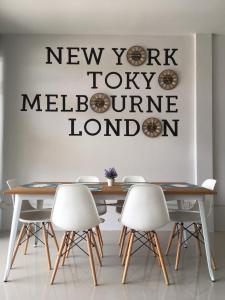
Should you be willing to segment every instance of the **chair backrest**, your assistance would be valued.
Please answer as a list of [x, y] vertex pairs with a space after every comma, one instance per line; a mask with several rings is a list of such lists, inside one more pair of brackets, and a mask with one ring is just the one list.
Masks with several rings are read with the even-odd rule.
[[[30, 204], [29, 200], [23, 200], [22, 203], [21, 211], [29, 210], [33, 210], [35, 208]], [[9, 188], [10, 189], [20, 186], [19, 182], [15, 179], [10, 179], [6, 181], [7, 184]], [[12, 196], [13, 206], [15, 202], [15, 197], [13, 194]]]
[[[76, 182], [83, 183], [89, 183], [87, 182], [94, 183], [99, 183], [100, 181], [98, 177], [96, 176], [79, 176], [76, 180]], [[97, 206], [97, 208], [99, 215], [103, 215], [107, 212], [107, 208], [105, 200], [95, 200], [95, 202]]]
[[[139, 182], [142, 183], [146, 182], [145, 178], [142, 176], [135, 175], [131, 175], [129, 176], [125, 176], [122, 178], [122, 182], [127, 183], [135, 183]], [[122, 210], [122, 209], [124, 202], [123, 200], [119, 200], [117, 201], [116, 212], [120, 214], [121, 214]]]
[[134, 185], [130, 188], [126, 197], [124, 206], [122, 212], [121, 219], [121, 223], [126, 226], [132, 229], [140, 231], [150, 231], [155, 230], [165, 225], [170, 222], [170, 220], [165, 198], [162, 188], [159, 186], [151, 184], [142, 184]]
[[206, 179], [202, 184], [201, 186], [208, 189], [213, 190], [214, 190], [216, 184], [216, 180], [214, 179]]
[[84, 185], [80, 184], [62, 184], [64, 185], [59, 185], [56, 191], [54, 204], [52, 212], [52, 221], [56, 226], [65, 231], [82, 231], [90, 229], [94, 227], [100, 223], [100, 221], [96, 206], [92, 195], [88, 188]]
[[[192, 201], [185, 200], [183, 204], [182, 209], [187, 210], [194, 212], [199, 212], [199, 208], [198, 203], [196, 200], [191, 202]], [[201, 185], [201, 187], [208, 188], [206, 189], [214, 190], [216, 184], [216, 180], [214, 179], [206, 179]], [[206, 214], [207, 218], [211, 213], [213, 208], [213, 201], [212, 196], [210, 200], [205, 202], [206, 204]]]
[[88, 182], [93, 183], [91, 182], [95, 183], [93, 182], [97, 183], [100, 182], [99, 178], [96, 176], [79, 176], [76, 180], [76, 182], [85, 183], [85, 182], [88, 183]]
[[123, 182], [127, 182], [127, 183], [131, 182], [129, 183], [136, 182], [146, 182], [145, 178], [142, 176], [133, 175], [129, 176], [124, 176], [122, 179]]

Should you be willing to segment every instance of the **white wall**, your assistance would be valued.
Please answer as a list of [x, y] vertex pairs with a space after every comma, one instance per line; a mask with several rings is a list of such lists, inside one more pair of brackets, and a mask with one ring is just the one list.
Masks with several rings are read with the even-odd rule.
[[214, 126], [213, 130], [214, 138], [214, 175], [217, 180], [217, 188], [218, 194], [216, 198], [215, 207], [215, 229], [223, 231], [225, 230], [225, 221], [224, 217], [225, 213], [225, 136], [224, 132], [225, 126], [225, 120], [224, 116], [225, 108], [225, 86], [224, 82], [225, 74], [225, 35], [214, 35], [213, 38], [213, 122]]
[[[195, 46], [196, 50], [195, 57], [195, 100], [195, 137], [196, 145], [195, 143], [196, 153], [196, 161], [195, 165], [196, 169], [196, 183], [201, 184], [205, 179], [209, 178], [213, 178], [213, 152], [212, 129], [212, 105], [213, 107], [212, 98], [212, 34], [196, 34], [195, 39]], [[213, 212], [209, 218], [209, 227], [212, 232], [214, 229], [214, 223]], [[211, 199], [207, 199], [207, 204], [208, 202]]]
[[[3, 125], [4, 111], [3, 90], [4, 80], [3, 76], [4, 72], [4, 61], [3, 54], [2, 39], [0, 36], [0, 189], [2, 189], [2, 185], [3, 179], [2, 181], [3, 171]], [[3, 198], [1, 194], [0, 199], [0, 229], [1, 227], [2, 213], [2, 209], [1, 209]]]
[[[25, 182], [35, 180], [73, 180], [80, 175], [97, 175], [104, 181], [104, 168], [115, 166], [119, 174], [119, 178], [127, 174], [139, 174], [145, 176], [149, 180], [182, 180], [190, 182], [195, 181], [195, 158], [194, 117], [195, 96], [194, 85], [195, 61], [194, 36], [188, 36], [73, 36], [39, 36], [9, 35], [3, 37], [5, 72], [4, 98], [5, 102], [4, 145], [4, 181], [8, 178], [16, 177]], [[111, 110], [103, 114], [96, 114], [90, 109], [85, 113], [74, 113], [21, 112], [22, 100], [20, 93], [26, 93], [30, 95], [52, 93], [69, 95], [71, 105], [76, 94], [85, 94], [89, 96], [98, 91], [111, 95], [137, 94], [142, 96], [149, 95], [178, 95], [177, 106], [179, 113], [128, 113], [128, 109], [122, 113], [116, 113]], [[160, 72], [168, 67], [164, 66], [147, 66], [133, 67], [124, 60], [124, 66], [116, 66], [112, 58], [111, 47], [123, 47], [128, 48], [135, 44], [139, 44], [146, 48], [178, 48], [177, 58], [178, 66], [170, 68], [177, 70], [179, 77], [179, 83], [176, 89], [169, 91], [165, 91], [160, 88], [156, 79], [152, 85], [152, 90], [148, 91], [143, 89], [128, 91], [122, 88], [115, 90], [110, 90], [102, 83], [97, 91], [90, 88], [91, 84], [86, 75], [86, 71], [101, 71], [105, 73], [116, 71], [122, 73], [128, 71]], [[68, 137], [69, 127], [68, 118], [74, 117], [78, 119], [80, 124], [85, 120], [94, 117], [100, 120], [107, 118], [134, 118], [141, 122], [149, 116], [155, 116], [161, 119], [180, 119], [178, 137], [160, 137], [153, 139], [145, 137], [142, 133], [135, 137], [104, 137], [102, 133], [94, 137], [85, 135], [81, 137]], [[46, 46], [55, 47], [59, 46], [90, 47], [105, 47], [105, 52], [101, 65], [85, 65], [82, 56], [80, 65], [46, 65]], [[3, 218], [3, 228], [9, 227], [10, 220], [10, 213], [5, 211]], [[105, 228], [116, 228], [117, 221], [115, 216], [114, 221], [106, 223]], [[139, 82], [143, 88], [144, 83], [141, 79]], [[43, 96], [43, 105], [45, 100]]]
[[207, 178], [212, 178], [213, 174], [212, 146], [212, 34], [197, 34], [195, 43], [196, 45], [196, 84], [196, 102], [195, 106], [196, 122], [196, 128], [195, 132], [196, 136], [196, 181], [200, 184]]

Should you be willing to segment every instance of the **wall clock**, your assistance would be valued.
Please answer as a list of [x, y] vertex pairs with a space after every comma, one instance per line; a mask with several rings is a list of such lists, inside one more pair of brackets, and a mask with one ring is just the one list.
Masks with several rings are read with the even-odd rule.
[[145, 120], [142, 125], [142, 129], [144, 134], [149, 137], [155, 137], [159, 136], [162, 130], [162, 125], [159, 119], [155, 118], [152, 117]]
[[130, 64], [136, 66], [142, 65], [145, 62], [146, 58], [146, 52], [144, 48], [140, 46], [134, 46], [130, 48], [129, 48], [127, 52], [127, 59]]
[[102, 113], [108, 110], [110, 106], [110, 100], [108, 96], [106, 94], [102, 93], [97, 93], [93, 95], [92, 96], [90, 100], [90, 105], [93, 111], [97, 112], [98, 113]]
[[158, 82], [161, 88], [165, 89], [166, 90], [170, 90], [176, 87], [178, 83], [178, 76], [176, 72], [172, 70], [168, 69], [161, 72], [158, 78]]

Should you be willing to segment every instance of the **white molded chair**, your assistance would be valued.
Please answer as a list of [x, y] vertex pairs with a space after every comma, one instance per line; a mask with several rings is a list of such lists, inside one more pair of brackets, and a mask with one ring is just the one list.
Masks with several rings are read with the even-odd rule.
[[[16, 257], [19, 248], [25, 241], [25, 246], [24, 253], [26, 256], [29, 241], [32, 235], [45, 245], [46, 253], [48, 261], [48, 265], [49, 271], [51, 268], [51, 263], [49, 247], [48, 242], [48, 236], [51, 236], [53, 238], [58, 250], [58, 245], [54, 230], [50, 220], [51, 214], [51, 209], [37, 209], [30, 204], [29, 200], [23, 200], [21, 210], [19, 221], [23, 224], [18, 237], [14, 251], [11, 266], [12, 267]], [[7, 184], [10, 189], [20, 186], [16, 179], [11, 179], [7, 180]], [[43, 236], [44, 242], [36, 235], [41, 229], [43, 232]], [[12, 195], [13, 206], [15, 202], [14, 195]], [[35, 229], [33, 228], [35, 225]]]
[[97, 256], [100, 265], [101, 265], [101, 261], [92, 228], [96, 227], [100, 222], [100, 220], [94, 199], [89, 189], [85, 185], [79, 184], [67, 184], [58, 186], [55, 197], [55, 200], [52, 212], [52, 222], [58, 227], [65, 232], [62, 239], [60, 247], [55, 264], [54, 271], [51, 280], [51, 284], [53, 284], [60, 260], [63, 257], [64, 260], [66, 254], [69, 249], [68, 246], [71, 248], [76, 245], [76, 241], [70, 239], [72, 233], [76, 234], [81, 231], [85, 232], [86, 236], [87, 243], [90, 263], [94, 284], [97, 285], [97, 281], [93, 256], [92, 247], [94, 246]]
[[[21, 214], [22, 212], [27, 210], [28, 211], [35, 210], [35, 207], [32, 206], [29, 200], [23, 200], [22, 203], [21, 210]], [[20, 186], [19, 182], [15, 179], [10, 179], [6, 181], [7, 184], [9, 188], [10, 189]], [[14, 207], [15, 201], [15, 197], [16, 196], [12, 195], [12, 199], [13, 205]]]
[[122, 182], [133, 183], [131, 182], [138, 183], [146, 182], [145, 178], [143, 176], [137, 175], [128, 175], [130, 176], [125, 176], [122, 178]]
[[[76, 182], [81, 183], [99, 183], [100, 181], [98, 177], [96, 176], [81, 176], [76, 179]], [[107, 210], [107, 208], [105, 200], [95, 200], [95, 202], [97, 206], [97, 211], [98, 209], [99, 216], [106, 214]], [[102, 219], [102, 223], [106, 220]]]
[[[169, 212], [171, 221], [175, 223], [169, 239], [166, 251], [166, 255], [168, 255], [173, 241], [176, 236], [178, 237], [177, 250], [176, 257], [175, 270], [178, 270], [179, 263], [180, 259], [181, 247], [186, 241], [192, 237], [196, 238], [199, 255], [201, 255], [201, 243], [204, 243], [203, 236], [201, 230], [201, 221], [199, 209], [198, 204], [198, 201], [181, 201], [181, 206], [178, 210], [173, 210]], [[216, 183], [216, 179], [207, 179], [202, 183], [201, 187], [208, 188], [206, 189], [214, 190]], [[208, 218], [212, 212], [213, 206], [213, 202], [211, 198], [207, 203], [206, 210], [206, 217]], [[214, 269], [216, 269], [214, 260], [212, 257], [212, 265]], [[194, 230], [192, 233], [189, 227], [194, 226]], [[188, 233], [185, 236], [187, 237], [185, 241], [184, 232]], [[187, 225], [183, 224], [187, 223]]]
[[[145, 178], [143, 176], [135, 175], [131, 175], [129, 176], [125, 176], [122, 178], [122, 182], [127, 183], [142, 183], [146, 182]], [[121, 230], [118, 243], [120, 247], [120, 251], [119, 256], [121, 256], [122, 255], [125, 239], [127, 232], [127, 227], [123, 226]], [[124, 200], [118, 200], [116, 206], [116, 212], [119, 214], [121, 214], [124, 202]]]
[[[125, 176], [122, 178], [122, 182], [127, 183], [142, 183], [146, 182], [145, 178], [142, 176], [134, 175], [130, 175], [132, 176]], [[122, 210], [122, 207], [124, 202], [123, 200], [119, 200], [117, 201], [116, 212], [120, 214], [121, 214]]]
[[[159, 263], [162, 268], [166, 284], [169, 284], [168, 274], [166, 268], [162, 254], [158, 237], [155, 231], [156, 230], [170, 222], [170, 220], [167, 206], [163, 191], [160, 186], [150, 184], [134, 185], [130, 188], [126, 197], [125, 203], [122, 211], [121, 220], [122, 225], [130, 229], [129, 236], [126, 248], [124, 252], [123, 260], [122, 264], [125, 264], [122, 280], [122, 283], [125, 283], [133, 244], [134, 238], [137, 237], [137, 233], [144, 230], [146, 240], [150, 244], [150, 248], [158, 258]], [[143, 242], [144, 246], [146, 243]]]

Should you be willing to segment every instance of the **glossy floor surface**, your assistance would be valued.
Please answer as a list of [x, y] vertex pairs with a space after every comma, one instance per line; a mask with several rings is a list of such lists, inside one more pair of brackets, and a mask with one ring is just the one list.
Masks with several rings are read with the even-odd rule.
[[[72, 251], [64, 266], [59, 268], [54, 285], [50, 286], [49, 284], [51, 272], [48, 271], [46, 258], [43, 246], [41, 244], [35, 249], [31, 243], [28, 249], [28, 254], [24, 257], [22, 248], [20, 249], [7, 283], [2, 282], [8, 243], [8, 233], [1, 233], [0, 238], [0, 274], [1, 278], [0, 287], [0, 300], [42, 300], [81, 299], [87, 300], [91, 299], [96, 300], [134, 300], [150, 299], [171, 300], [180, 299], [184, 300], [201, 299], [225, 299], [225, 233], [215, 233], [213, 237], [213, 246], [215, 253], [217, 268], [216, 275], [217, 281], [213, 284], [209, 278], [206, 263], [205, 256], [199, 257], [196, 250], [196, 243], [190, 242], [187, 249], [182, 248], [182, 255], [179, 271], [174, 271], [175, 255], [174, 247], [169, 257], [165, 258], [171, 284], [168, 286], [165, 285], [162, 273], [156, 260], [152, 254], [146, 249], [142, 249], [133, 256], [132, 256], [128, 273], [127, 284], [123, 285], [121, 283], [122, 273], [121, 260], [118, 255], [118, 248], [117, 241], [119, 232], [104, 232], [104, 255], [102, 267], [97, 266], [97, 276], [99, 285], [95, 288], [93, 285], [87, 256], [77, 248]], [[160, 232], [159, 236], [164, 253], [169, 232]], [[56, 253], [53, 242], [51, 248], [52, 260], [54, 261]], [[61, 236], [59, 232], [57, 236], [59, 240]]]

